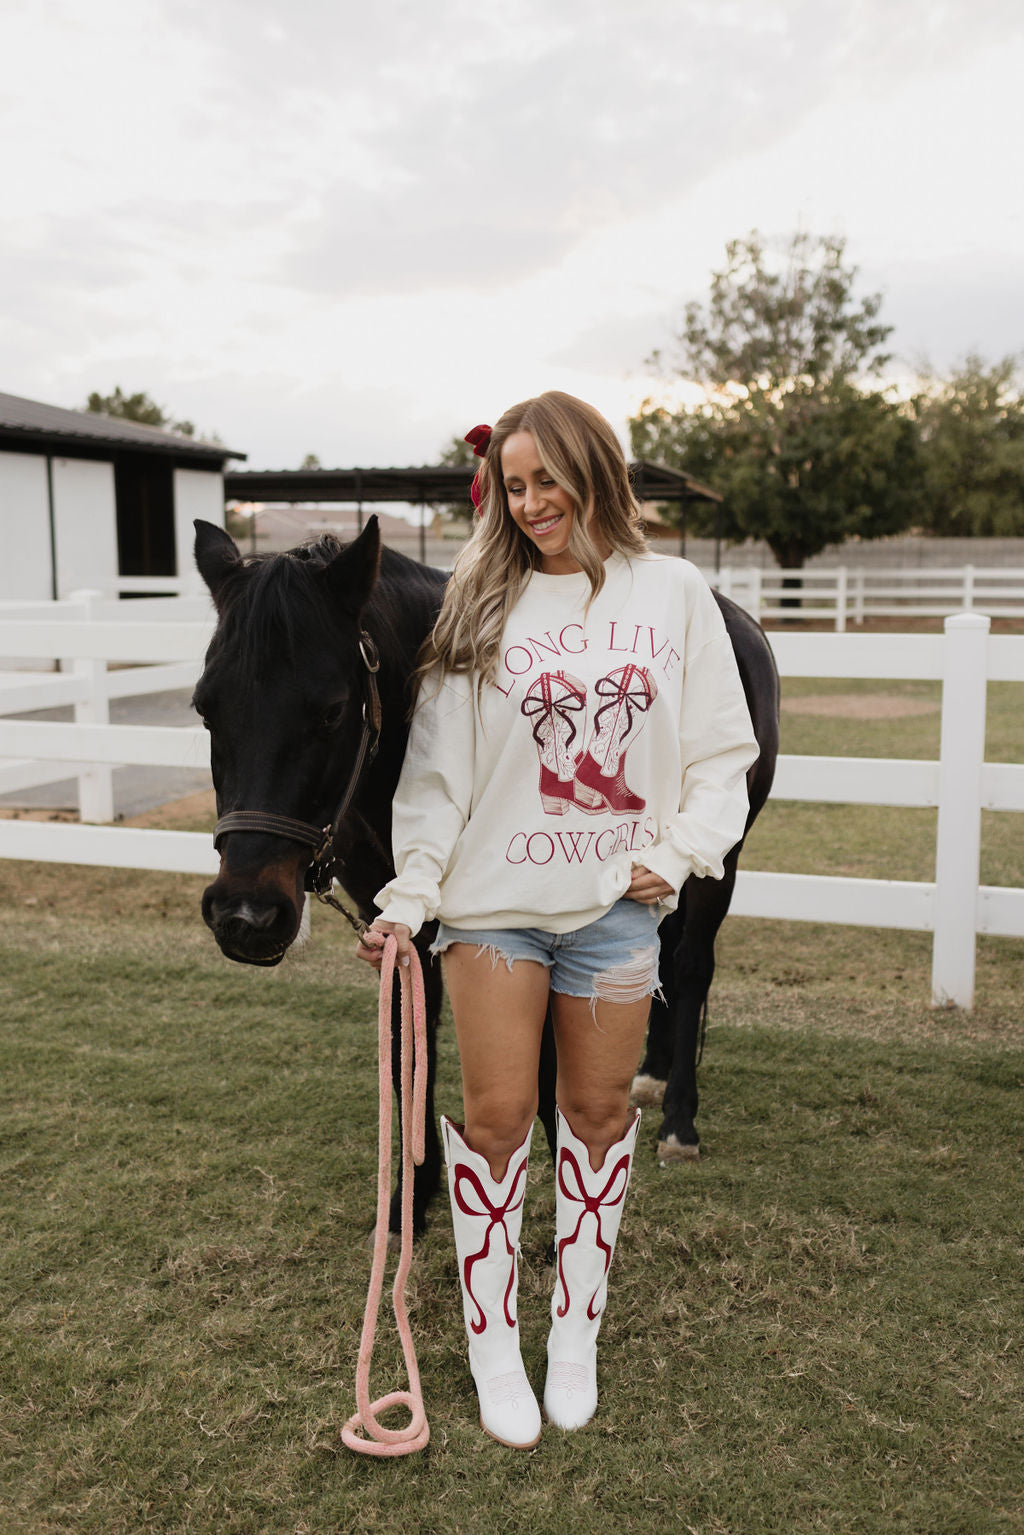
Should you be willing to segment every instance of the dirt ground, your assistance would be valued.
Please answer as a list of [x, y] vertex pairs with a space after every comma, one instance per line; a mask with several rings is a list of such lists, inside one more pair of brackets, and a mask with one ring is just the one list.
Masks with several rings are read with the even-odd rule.
[[940, 708], [939, 701], [918, 699], [892, 694], [823, 694], [789, 698], [782, 696], [781, 713], [795, 715], [807, 715], [838, 718], [883, 719], [938, 713]]

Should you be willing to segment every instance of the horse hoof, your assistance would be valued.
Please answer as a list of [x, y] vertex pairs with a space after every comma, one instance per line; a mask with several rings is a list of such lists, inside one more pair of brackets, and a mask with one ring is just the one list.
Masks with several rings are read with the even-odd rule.
[[673, 1134], [666, 1139], [658, 1141], [656, 1152], [657, 1160], [663, 1165], [698, 1162], [700, 1158], [700, 1148], [698, 1143], [683, 1143]]
[[665, 1080], [658, 1079], [646, 1074], [637, 1074], [632, 1081], [629, 1100], [630, 1106], [637, 1107], [658, 1107], [662, 1105], [667, 1084]]
[[[389, 1230], [387, 1235], [386, 1248], [387, 1253], [401, 1253], [401, 1234]], [[376, 1243], [376, 1231], [370, 1231], [366, 1238], [366, 1246], [372, 1250]]]

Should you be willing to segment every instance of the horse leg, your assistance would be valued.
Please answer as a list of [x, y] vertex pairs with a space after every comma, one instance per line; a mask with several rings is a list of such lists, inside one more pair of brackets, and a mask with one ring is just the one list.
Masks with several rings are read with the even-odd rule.
[[[441, 1155], [434, 1105], [436, 1069], [436, 1038], [441, 1008], [442, 980], [439, 966], [432, 961], [427, 949], [434, 935], [432, 931], [425, 937], [422, 948], [418, 940], [414, 942], [420, 955], [425, 997], [427, 1072], [425, 1115], [425, 1154], [423, 1163], [414, 1168], [413, 1209], [413, 1235], [420, 1236], [425, 1229], [427, 1208], [437, 1192], [440, 1183]], [[398, 1103], [399, 1134], [402, 1132], [401, 1089], [401, 1006], [400, 989], [396, 981], [392, 996], [391, 1038], [392, 1044], [392, 1080]], [[402, 1193], [402, 1171], [399, 1163], [398, 1176], [389, 1207], [389, 1246], [396, 1250], [400, 1244]]]
[[538, 1075], [538, 1111], [545, 1133], [553, 1163], [555, 1159], [556, 1143], [556, 1094], [557, 1060], [553, 1025], [549, 1008], [543, 1028]]
[[715, 969], [714, 945], [717, 934], [727, 912], [734, 888], [737, 859], [733, 853], [726, 859], [723, 879], [692, 881], [689, 886], [685, 924], [671, 959], [673, 974], [670, 1008], [674, 1047], [673, 1060], [664, 1095], [662, 1123], [658, 1133], [657, 1156], [662, 1163], [699, 1160], [699, 1138], [695, 1123], [698, 1104], [696, 1069], [701, 1020]]
[[674, 994], [674, 956], [685, 922], [686, 888], [685, 884], [677, 910], [664, 919], [659, 928], [660, 955], [659, 962], [660, 996], [652, 997], [644, 1057], [633, 1079], [630, 1092], [630, 1105], [644, 1107], [661, 1107], [672, 1066], [674, 1051], [673, 1021], [670, 1000]]

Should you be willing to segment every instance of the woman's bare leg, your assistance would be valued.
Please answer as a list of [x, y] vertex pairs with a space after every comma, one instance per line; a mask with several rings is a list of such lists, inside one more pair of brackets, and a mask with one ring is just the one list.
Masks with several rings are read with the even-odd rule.
[[600, 1168], [610, 1147], [621, 1139], [632, 1118], [629, 1109], [629, 1089], [641, 1054], [650, 1008], [650, 996], [628, 1003], [597, 1002], [594, 1010], [589, 999], [552, 993], [551, 1001], [558, 1057], [556, 1097], [561, 1111], [576, 1136], [587, 1146], [593, 1170]]
[[517, 959], [510, 971], [505, 961], [471, 943], [454, 943], [444, 953], [444, 972], [455, 1024], [462, 1073], [465, 1126], [464, 1138], [470, 1147], [485, 1158], [496, 1181], [503, 1177], [511, 1154], [521, 1145], [538, 1112], [537, 1083], [541, 1036], [549, 998], [549, 972], [543, 964]]

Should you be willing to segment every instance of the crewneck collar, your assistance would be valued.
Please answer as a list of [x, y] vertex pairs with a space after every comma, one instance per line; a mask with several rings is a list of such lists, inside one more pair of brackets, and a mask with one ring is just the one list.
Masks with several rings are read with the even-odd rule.
[[[528, 583], [530, 589], [539, 591], [573, 593], [590, 591], [590, 582], [586, 572], [582, 570], [562, 575], [548, 574], [536, 568], [531, 574]], [[613, 551], [604, 562], [606, 577], [606, 581], [629, 563], [627, 557], [617, 551]]]

